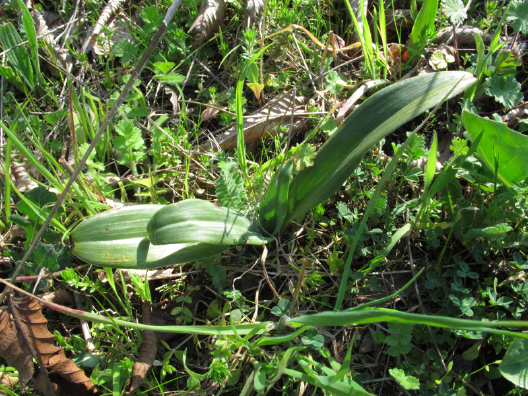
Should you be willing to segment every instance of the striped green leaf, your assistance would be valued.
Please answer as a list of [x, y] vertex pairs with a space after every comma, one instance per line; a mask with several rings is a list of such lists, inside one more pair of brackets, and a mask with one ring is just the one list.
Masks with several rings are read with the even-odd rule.
[[274, 235], [280, 231], [287, 213], [288, 196], [289, 186], [293, 169], [293, 163], [289, 160], [278, 170], [272, 179], [266, 192], [261, 206], [259, 220], [260, 224], [270, 235]]
[[327, 199], [345, 183], [369, 149], [381, 139], [408, 121], [441, 102], [451, 90], [449, 97], [459, 94], [476, 81], [470, 73], [456, 71], [432, 73], [401, 81], [385, 88], [368, 99], [355, 110], [321, 148], [317, 153], [313, 166], [306, 168], [298, 174], [291, 184], [288, 199], [288, 212], [284, 224], [285, 226], [292, 220], [302, 215]]
[[219, 245], [228, 245], [245, 244], [262, 245], [273, 240], [273, 238], [267, 238], [261, 235], [258, 228], [247, 218], [241, 213], [231, 209], [216, 206], [209, 201], [192, 199], [165, 206], [154, 214], [148, 224], [147, 229], [150, 240], [153, 244], [158, 245], [181, 243], [205, 243]]
[[72, 253], [81, 259], [92, 264], [105, 267], [137, 269], [146, 269], [185, 263], [209, 257], [222, 252], [228, 246], [199, 243], [187, 243], [169, 244], [157, 246], [151, 244], [148, 238], [147, 225], [153, 214], [162, 209], [164, 205], [137, 205], [104, 212], [87, 219], [74, 229], [70, 235], [73, 244]]

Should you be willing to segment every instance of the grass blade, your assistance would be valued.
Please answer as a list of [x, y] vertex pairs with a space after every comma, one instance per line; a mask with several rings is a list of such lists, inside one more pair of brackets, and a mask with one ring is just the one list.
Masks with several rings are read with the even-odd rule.
[[17, 0], [22, 12], [22, 19], [24, 27], [26, 32], [31, 58], [33, 65], [36, 78], [36, 84], [35, 88], [41, 88], [40, 85], [43, 80], [40, 70], [40, 65], [38, 53], [38, 49], [37, 36], [35, 27], [33, 19], [29, 11], [26, 6], [22, 0]]
[[423, 5], [419, 12], [412, 29], [410, 41], [408, 46], [409, 54], [407, 61], [407, 64], [413, 66], [417, 63], [423, 50], [427, 44], [428, 35], [434, 32], [434, 25], [436, 20], [436, 16], [438, 8], [438, 0], [425, 0]]

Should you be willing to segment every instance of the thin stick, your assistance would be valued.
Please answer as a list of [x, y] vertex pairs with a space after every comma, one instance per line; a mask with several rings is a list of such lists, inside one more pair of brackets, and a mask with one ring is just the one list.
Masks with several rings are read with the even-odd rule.
[[308, 260], [309, 259], [304, 259], [301, 271], [299, 275], [299, 277], [298, 282], [293, 295], [291, 308], [290, 309], [290, 317], [293, 317], [293, 315], [295, 311], [295, 306], [297, 298], [305, 276], [305, 272]]
[[[31, 255], [33, 250], [41, 238], [56, 213], [61, 206], [65, 198], [73, 184], [79, 175], [87, 160], [121, 105], [130, 92], [134, 83], [144, 68], [151, 54], [159, 43], [182, 0], [175, 0], [167, 12], [162, 24], [133, 71], [129, 80], [114, 105], [110, 110], [91, 143], [82, 159], [76, 167], [74, 173], [69, 179], [62, 193], [53, 207], [25, 254], [19, 265], [11, 277], [10, 283], [12, 283], [21, 272], [25, 264]], [[0, 296], [0, 304], [2, 304], [6, 295], [11, 288], [6, 287]]]
[[263, 252], [261, 258], [262, 265], [263, 267], [263, 271], [268, 284], [270, 287], [272, 291], [279, 301], [283, 298], [278, 294], [278, 293], [269, 278], [266, 268], [266, 260], [268, 252], [267, 248], [264, 244], [263, 247]]

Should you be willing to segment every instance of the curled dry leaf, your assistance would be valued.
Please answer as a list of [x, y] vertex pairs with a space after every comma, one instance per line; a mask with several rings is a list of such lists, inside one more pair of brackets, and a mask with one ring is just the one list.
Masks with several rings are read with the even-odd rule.
[[510, 111], [503, 117], [503, 121], [507, 123], [508, 127], [512, 129], [517, 127], [518, 124], [520, 119], [524, 119], [528, 118], [528, 103], [523, 105], [522, 105]]
[[[117, 16], [119, 15], [118, 10], [123, 2], [125, 0], [111, 0], [104, 8], [94, 28], [93, 32], [89, 38], [89, 41], [94, 51], [98, 55], [108, 54], [111, 53], [113, 43], [120, 40], [125, 39], [132, 43], [134, 42], [133, 37], [129, 34], [126, 24]], [[105, 32], [103, 32], [107, 29], [113, 33], [111, 37], [106, 37]], [[84, 43], [83, 49], [87, 48], [87, 43]]]
[[[22, 389], [33, 377], [36, 388], [43, 394], [50, 395], [70, 395], [83, 396], [99, 394], [94, 384], [72, 360], [67, 358], [62, 348], [55, 346], [55, 337], [47, 330], [47, 321], [42, 314], [41, 308], [37, 300], [27, 297], [21, 298], [9, 298], [9, 306], [4, 308], [0, 315], [0, 355], [12, 366], [16, 368], [19, 373], [19, 378]], [[36, 373], [33, 358], [37, 360], [39, 368], [38, 374]]]
[[194, 37], [193, 47], [199, 47], [212, 35], [217, 32], [222, 23], [225, 16], [225, 4], [224, 0], [207, 0], [203, 1], [197, 16], [195, 20], [188, 31], [189, 35]]
[[204, 122], [212, 118], [221, 111], [219, 110], [221, 109], [209, 107], [207, 109], [202, 112], [201, 117], [202, 121]]
[[72, 296], [68, 290], [64, 289], [58, 289], [44, 294], [41, 298], [46, 301], [57, 304], [62, 305], [70, 305], [74, 303], [73, 297]]
[[[49, 30], [51, 25], [47, 23], [48, 19], [52, 23], [56, 23], [58, 15], [57, 14], [47, 13], [47, 18], [39, 11], [35, 7], [31, 13], [34, 22], [37, 35], [42, 37], [46, 45], [39, 48], [39, 50], [49, 56], [49, 58], [64, 70], [69, 70], [68, 66], [72, 65], [72, 59], [68, 49], [61, 49], [56, 43], [54, 35]], [[60, 74], [56, 67], [48, 63], [50, 73], [56, 77]], [[61, 21], [59, 16], [59, 22]]]
[[[298, 128], [304, 124], [305, 120], [300, 116], [295, 114], [305, 110], [304, 101], [304, 97], [296, 97], [294, 102], [293, 96], [291, 92], [269, 103], [261, 109], [244, 119], [243, 126], [245, 143], [248, 144], [262, 139], [271, 137], [284, 131], [283, 127], [288, 128], [292, 123], [292, 130]], [[221, 150], [225, 150], [236, 147], [237, 141], [237, 126], [235, 125], [220, 135], [216, 139], [216, 143], [210, 141], [205, 143], [201, 146], [201, 150], [206, 150], [215, 149], [219, 146]]]
[[39, 186], [37, 183], [31, 179], [24, 165], [17, 162], [11, 161], [11, 171], [15, 179], [15, 183], [16, 187], [19, 192], [23, 193]]
[[[157, 350], [158, 337], [157, 337], [156, 332], [149, 330], [143, 330], [142, 332], [141, 345], [139, 351], [139, 356], [133, 367], [132, 377], [129, 382], [129, 387], [126, 395], [131, 396], [135, 394], [135, 392], [143, 382], [146, 374], [154, 362]], [[150, 302], [144, 301], [142, 305], [143, 324], [150, 325], [151, 323], [151, 309]]]
[[[1, 385], [10, 390], [13, 390], [15, 385], [19, 382], [19, 378], [15, 376], [11, 376], [7, 373], [6, 372], [2, 372], [1, 374], [0, 372], [0, 385]], [[0, 394], [4, 394], [5, 393], [0, 393]]]
[[264, 4], [263, 0], [247, 0], [246, 7], [246, 22], [247, 20], [246, 26], [249, 27], [255, 23], [257, 19], [263, 8]]

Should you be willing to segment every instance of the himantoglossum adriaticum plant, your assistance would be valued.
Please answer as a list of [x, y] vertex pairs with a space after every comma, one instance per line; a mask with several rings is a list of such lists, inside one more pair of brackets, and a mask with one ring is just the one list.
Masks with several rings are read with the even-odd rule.
[[[395, 129], [446, 99], [462, 92], [477, 81], [470, 73], [457, 71], [433, 73], [401, 81], [383, 89], [362, 103], [320, 148], [312, 165], [303, 169], [293, 177], [294, 164], [288, 160], [280, 165], [272, 177], [260, 205], [257, 220], [253, 221], [237, 210], [218, 206], [208, 201], [192, 199], [168, 205], [141, 205], [112, 210], [94, 216], [84, 221], [71, 232], [72, 252], [80, 258], [98, 266], [116, 268], [154, 268], [203, 259], [217, 254], [234, 245], [263, 245], [274, 241], [274, 237], [290, 223], [327, 199], [349, 178], [369, 149]], [[396, 322], [493, 333], [527, 339], [528, 334], [496, 328], [501, 326], [516, 327], [528, 327], [528, 322], [514, 321], [497, 321], [483, 322], [464, 319], [413, 314], [373, 307], [368, 304], [350, 310], [327, 312], [293, 318], [280, 322], [293, 329], [304, 326], [287, 336], [261, 338], [251, 344], [254, 348], [264, 345], [282, 343], [315, 326], [337, 326], [377, 322]], [[119, 325], [190, 334], [231, 334], [249, 339], [252, 335], [268, 333], [271, 323], [222, 326], [150, 326], [114, 320]], [[311, 376], [286, 368], [282, 373], [306, 381], [336, 394], [371, 394], [349, 378], [335, 373], [323, 381], [317, 376]], [[87, 320], [106, 321], [111, 320], [91, 313]], [[500, 368], [506, 377], [512, 368], [506, 365]], [[272, 380], [264, 376], [264, 388]], [[255, 372], [252, 378], [263, 373]]]
[[81, 259], [97, 265], [116, 268], [152, 268], [188, 262], [215, 255], [233, 245], [244, 244], [262, 245], [272, 241], [272, 237], [286, 227], [292, 220], [301, 216], [330, 197], [350, 176], [368, 150], [389, 133], [446, 98], [459, 94], [475, 82], [475, 78], [467, 72], [439, 72], [398, 82], [378, 92], [360, 105], [318, 151], [313, 164], [292, 177], [293, 165], [288, 161], [281, 165], [272, 178], [261, 204], [258, 225], [233, 209], [218, 207], [211, 203], [200, 200], [188, 200], [166, 206], [156, 205], [142, 205], [104, 212], [86, 220], [72, 231], [73, 253]]

